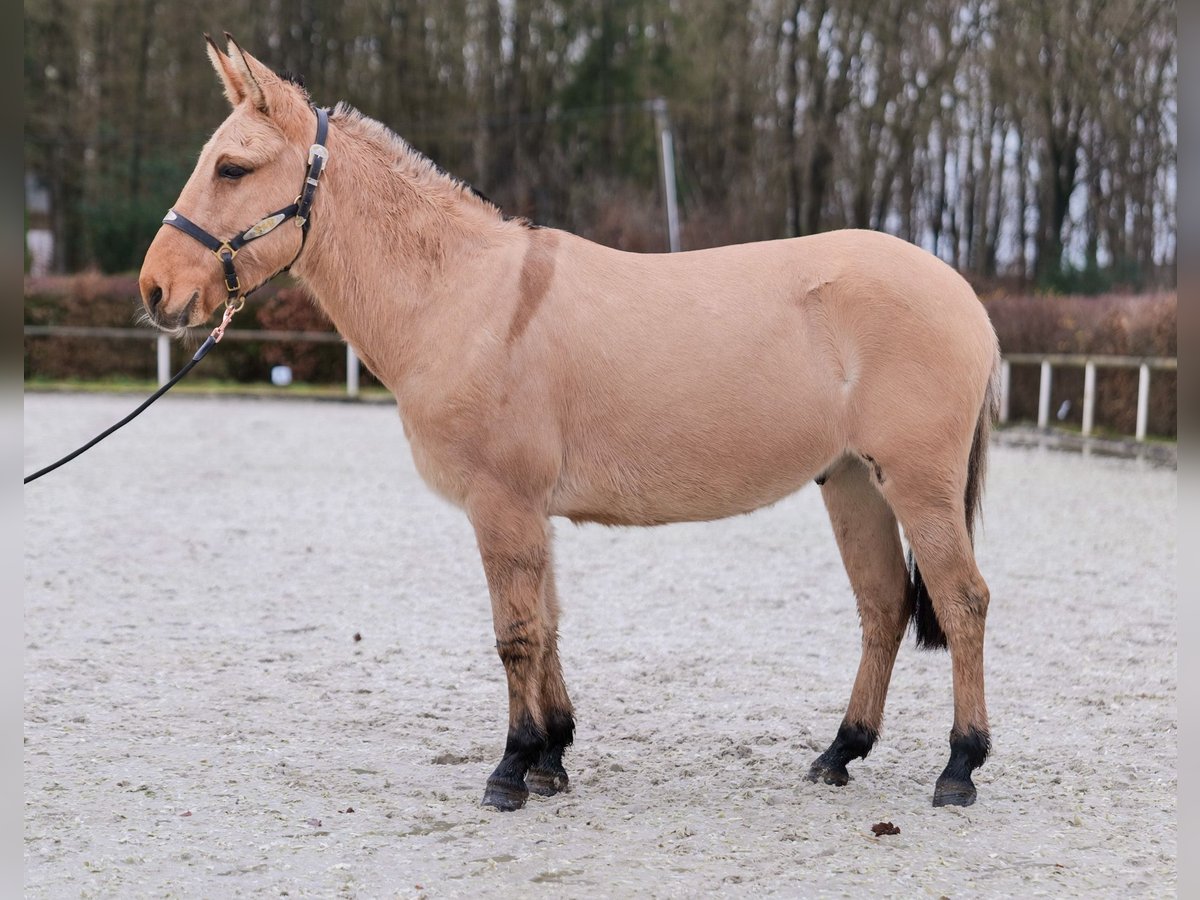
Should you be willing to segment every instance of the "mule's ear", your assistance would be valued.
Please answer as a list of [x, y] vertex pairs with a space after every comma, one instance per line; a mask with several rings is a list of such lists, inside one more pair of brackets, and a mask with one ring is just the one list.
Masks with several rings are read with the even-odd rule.
[[256, 59], [243, 51], [230, 34], [226, 31], [225, 36], [228, 42], [228, 56], [245, 90], [244, 96], [248, 96], [257, 110], [265, 114], [270, 112], [268, 92], [278, 78], [271, 70]]
[[204, 36], [207, 43], [207, 53], [214, 68], [221, 79], [225, 93], [231, 105], [236, 107], [246, 96], [238, 74], [234, 69], [231, 61], [217, 45], [210, 35], [206, 33]]

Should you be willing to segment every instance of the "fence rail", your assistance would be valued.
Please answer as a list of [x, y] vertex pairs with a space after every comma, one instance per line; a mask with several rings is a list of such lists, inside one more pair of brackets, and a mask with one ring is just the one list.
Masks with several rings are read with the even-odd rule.
[[[1011, 368], [1015, 365], [1036, 365], [1040, 367], [1038, 428], [1049, 428], [1051, 388], [1054, 368], [1082, 368], [1084, 372], [1084, 389], [1082, 419], [1082, 434], [1087, 437], [1093, 432], [1096, 397], [1095, 380], [1097, 368], [1138, 369], [1139, 377], [1135, 438], [1144, 442], [1147, 432], [1151, 371], [1177, 371], [1177, 359], [1168, 357], [1140, 357], [1107, 355], [1014, 353], [1004, 355], [1002, 362], [1000, 423], [1009, 422], [1011, 387]], [[170, 379], [170, 339], [167, 335], [139, 328], [72, 326], [27, 326], [23, 329], [26, 337], [74, 337], [153, 341], [157, 351], [157, 375], [160, 386]], [[225, 333], [225, 340], [270, 342], [342, 343], [340, 335], [330, 332], [263, 330], [230, 330]], [[350, 398], [359, 395], [360, 363], [352, 348], [346, 345], [346, 393]], [[207, 333], [206, 329], [189, 329], [190, 333], [202, 338]]]
[[[25, 337], [77, 337], [151, 341], [155, 342], [157, 359], [157, 377], [160, 387], [171, 378], [170, 363], [171, 337], [165, 334], [137, 328], [74, 326], [27, 326], [23, 327]], [[333, 332], [270, 330], [227, 330], [224, 335], [225, 340], [253, 342], [343, 343], [342, 337]], [[346, 344], [346, 392], [349, 397], [358, 397], [360, 388], [360, 361], [350, 346]], [[188, 329], [188, 334], [202, 339], [209, 333], [207, 329]]]

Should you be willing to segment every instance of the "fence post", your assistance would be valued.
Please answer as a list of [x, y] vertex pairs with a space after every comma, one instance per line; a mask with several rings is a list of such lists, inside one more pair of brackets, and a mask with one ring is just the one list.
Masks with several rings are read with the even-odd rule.
[[1010, 412], [1011, 378], [1011, 366], [1010, 362], [1002, 359], [1000, 377], [1000, 400], [999, 421], [1001, 424], [1009, 422]]
[[660, 144], [660, 170], [662, 175], [665, 198], [670, 253], [679, 252], [680, 244], [678, 206], [673, 137], [668, 117], [666, 100], [659, 96], [651, 103]]
[[156, 339], [157, 359], [157, 378], [159, 386], [165, 385], [170, 378], [170, 338], [165, 334], [159, 334]]
[[1150, 366], [1144, 362], [1140, 365], [1139, 374], [1136, 428], [1136, 440], [1141, 441], [1145, 440], [1147, 434], [1150, 376]]
[[1093, 430], [1094, 422], [1095, 394], [1095, 383], [1096, 367], [1094, 361], [1088, 360], [1085, 365], [1085, 371], [1082, 419], [1082, 436], [1089, 436]]
[[348, 397], [355, 398], [359, 396], [359, 359], [351, 346], [347, 343], [346, 348], [346, 390]]
[[1051, 363], [1047, 360], [1043, 360], [1041, 364], [1038, 415], [1037, 428], [1047, 428], [1049, 423], [1049, 412], [1051, 392]]

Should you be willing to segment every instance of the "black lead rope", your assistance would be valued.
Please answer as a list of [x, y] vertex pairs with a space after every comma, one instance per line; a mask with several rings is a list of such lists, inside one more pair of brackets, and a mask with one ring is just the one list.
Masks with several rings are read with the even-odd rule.
[[74, 451], [53, 463], [24, 478], [23, 484], [27, 484], [51, 472], [74, 459], [134, 419], [182, 379], [208, 352], [218, 342], [211, 334], [201, 346], [191, 360], [187, 363], [166, 383], [131, 413]]
[[[229, 240], [221, 241], [173, 209], [169, 210], [163, 221], [197, 240], [213, 252], [222, 264], [227, 297], [223, 319], [186, 364], [169, 380], [130, 414], [66, 456], [24, 478], [23, 484], [27, 484], [51, 472], [74, 459], [134, 419], [181, 380], [221, 339], [234, 313], [241, 309], [247, 296], [278, 275], [290, 269], [303, 251], [309, 231], [309, 218], [318, 182], [329, 154], [325, 146], [328, 129], [328, 110], [316, 108], [317, 128], [315, 140], [309, 151], [306, 178], [300, 193], [292, 204], [263, 218], [249, 229]], [[295, 218], [302, 231], [300, 247], [291, 262], [249, 292], [243, 292], [234, 265], [234, 257], [244, 245], [270, 232], [283, 222]]]

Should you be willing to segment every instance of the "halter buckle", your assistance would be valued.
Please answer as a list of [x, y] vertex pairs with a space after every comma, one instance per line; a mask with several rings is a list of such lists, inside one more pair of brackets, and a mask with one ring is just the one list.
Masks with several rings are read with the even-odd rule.
[[309, 147], [308, 162], [310, 167], [318, 157], [322, 160], [323, 165], [327, 163], [329, 156], [328, 150], [324, 145], [314, 143]]
[[225, 285], [230, 298], [241, 293], [240, 281], [233, 263], [238, 251], [230, 245], [230, 241], [225, 241], [213, 252], [222, 263], [224, 274]]

